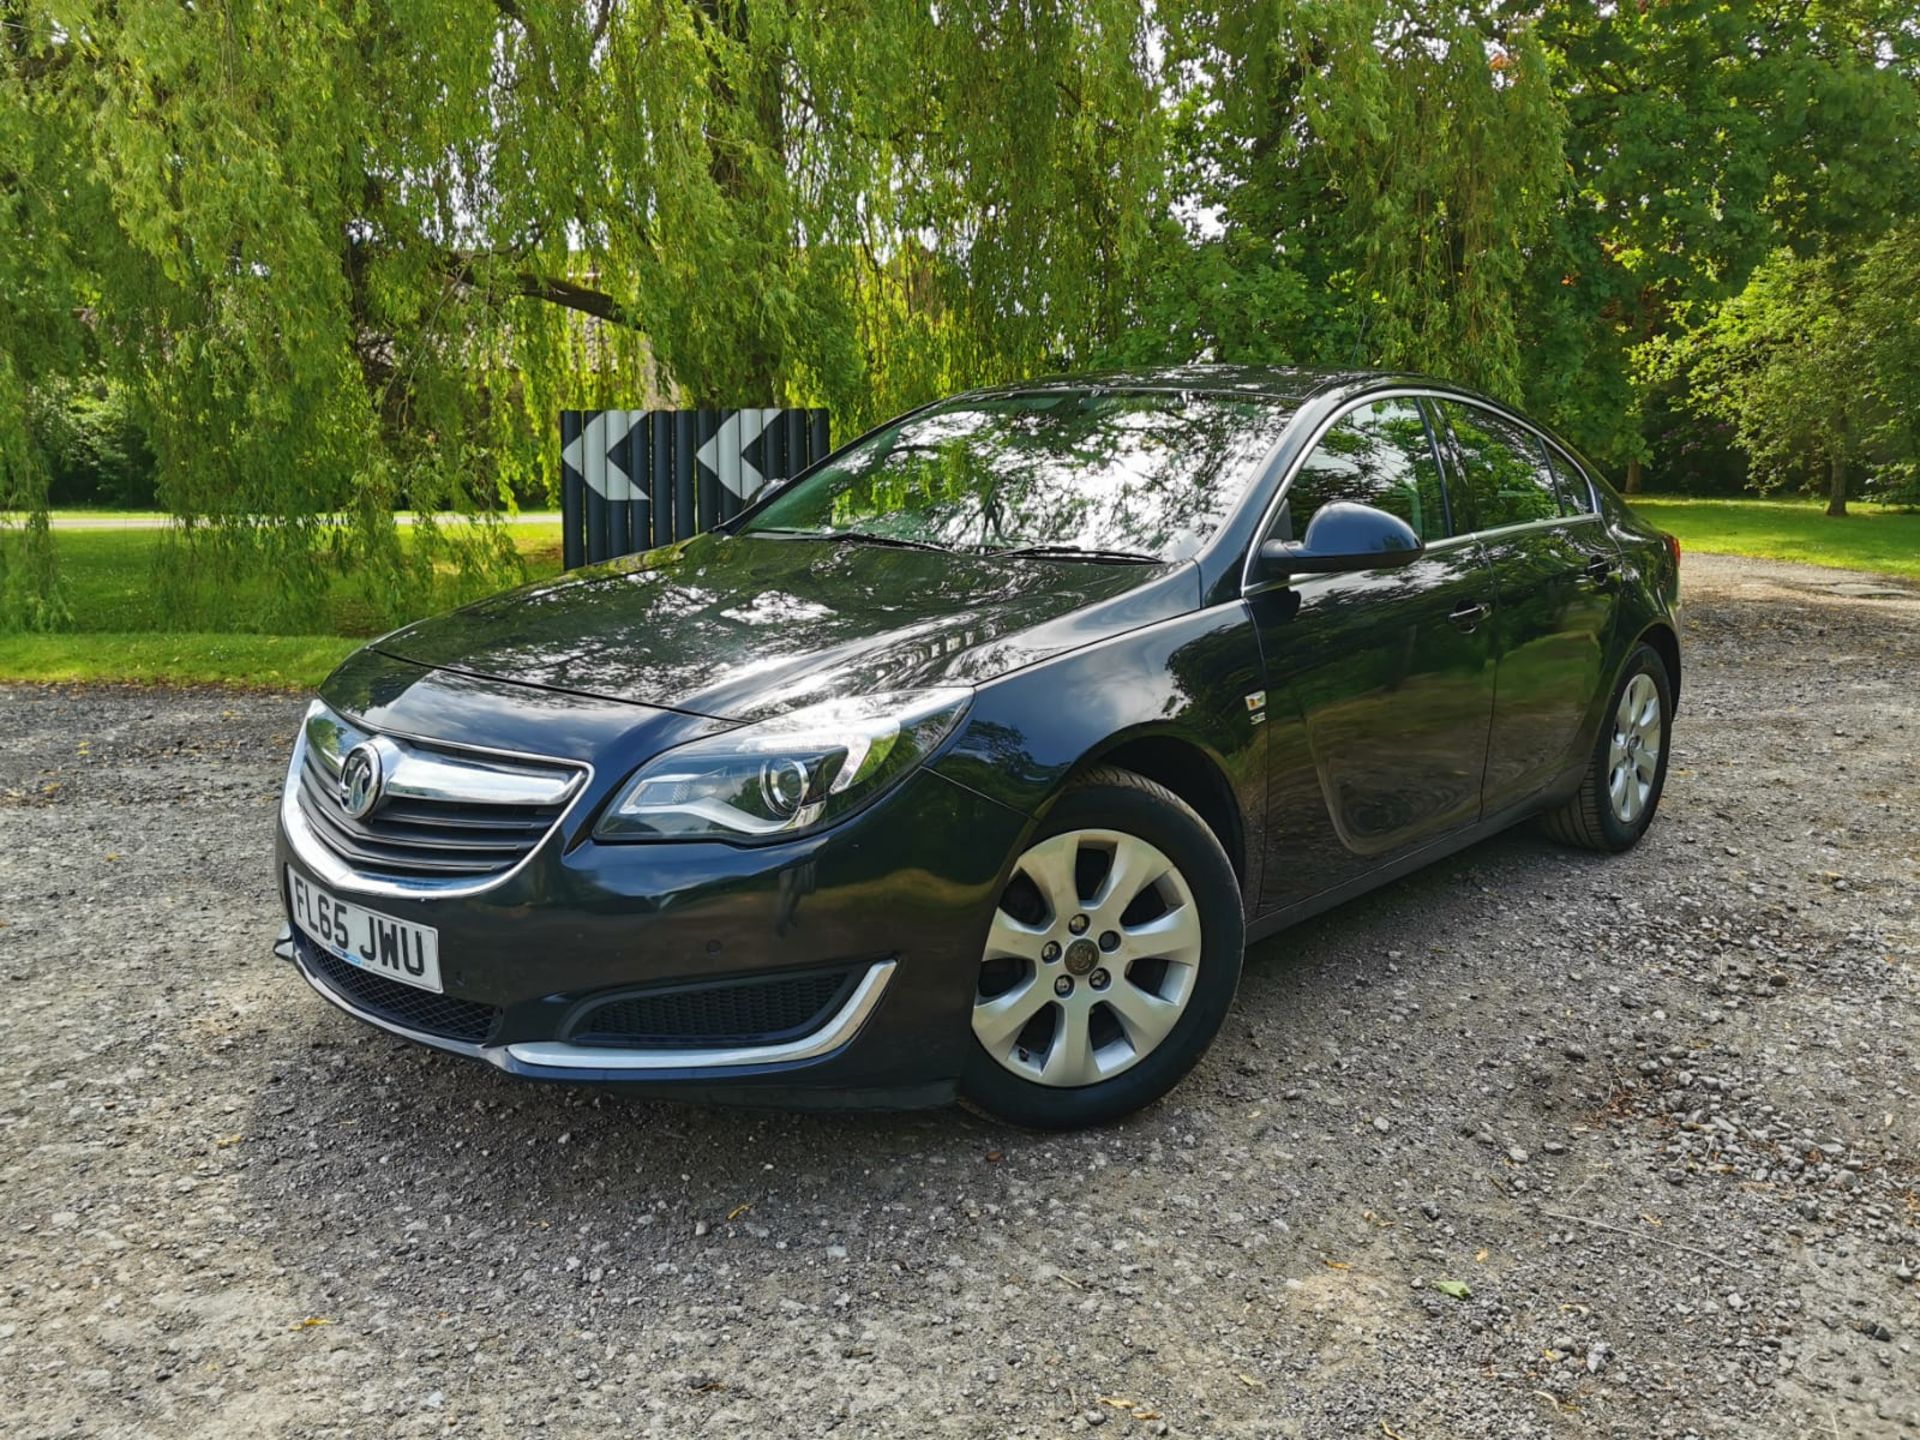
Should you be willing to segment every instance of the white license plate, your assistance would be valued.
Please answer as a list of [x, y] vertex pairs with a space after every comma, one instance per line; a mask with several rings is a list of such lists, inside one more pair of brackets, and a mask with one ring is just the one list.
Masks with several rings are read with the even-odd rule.
[[376, 912], [331, 894], [288, 868], [287, 874], [293, 923], [315, 943], [343, 961], [374, 974], [437, 993], [443, 990], [438, 959], [436, 930]]

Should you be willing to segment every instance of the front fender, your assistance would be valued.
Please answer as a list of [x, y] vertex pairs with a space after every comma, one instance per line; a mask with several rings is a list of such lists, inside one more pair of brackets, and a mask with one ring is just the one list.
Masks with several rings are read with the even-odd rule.
[[[1071, 774], [1140, 740], [1178, 742], [1202, 754], [1223, 775], [1235, 801], [1249, 867], [1265, 852], [1265, 685], [1257, 635], [1244, 601], [1234, 600], [1129, 632], [1009, 674], [981, 687], [961, 729], [933, 765], [939, 773], [1037, 820]], [[1248, 874], [1248, 893], [1257, 894], [1258, 876]]]

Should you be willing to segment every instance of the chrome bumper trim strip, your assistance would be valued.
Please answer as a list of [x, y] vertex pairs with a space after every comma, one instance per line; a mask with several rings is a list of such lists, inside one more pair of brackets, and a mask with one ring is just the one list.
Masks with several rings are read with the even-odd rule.
[[[854, 1039], [880, 1001], [896, 969], [896, 961], [887, 960], [874, 963], [838, 1012], [813, 1034], [775, 1045], [720, 1048], [635, 1050], [575, 1045], [562, 1042], [531, 1042], [505, 1046], [508, 1055], [520, 1063], [558, 1069], [636, 1072], [689, 1069], [703, 1069], [791, 1063], [824, 1055]], [[332, 989], [295, 956], [295, 968], [313, 990], [348, 1015], [394, 1035], [452, 1053], [483, 1059], [499, 1049], [411, 1030], [363, 1009]]]
[[837, 1013], [813, 1033], [779, 1044], [702, 1049], [630, 1049], [578, 1045], [565, 1042], [532, 1042], [508, 1045], [508, 1054], [517, 1061], [546, 1067], [606, 1071], [639, 1071], [716, 1068], [787, 1063], [819, 1057], [851, 1041], [880, 1001], [898, 965], [893, 959], [873, 963]]

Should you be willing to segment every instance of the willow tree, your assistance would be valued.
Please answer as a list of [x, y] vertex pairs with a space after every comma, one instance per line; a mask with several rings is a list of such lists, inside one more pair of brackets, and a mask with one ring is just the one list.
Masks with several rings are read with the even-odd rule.
[[[384, 0], [353, 8], [165, 0], [8, 0], [0, 19], [0, 316], [0, 435], [17, 436], [25, 390], [89, 353], [141, 398], [155, 442], [162, 502], [193, 523], [162, 576], [183, 623], [234, 567], [269, 566], [280, 609], [256, 624], [302, 623], [344, 569], [388, 615], [413, 607], [446, 571], [488, 581], [511, 567], [511, 552], [491, 526], [425, 527], [402, 546], [390, 521], [393, 506], [496, 514], [513, 488], [537, 488], [550, 474], [558, 407], [637, 402], [650, 383], [698, 404], [829, 403], [851, 425], [965, 379], [1002, 377], [1083, 353], [1120, 315], [1159, 152], [1141, 10], [1115, 0], [844, 5], [823, 0]], [[15, 622], [54, 616], [44, 530], [13, 567], [8, 613]], [[13, 440], [0, 453], [7, 499], [37, 509], [34, 458]]]
[[[52, 545], [45, 518], [46, 476], [44, 462], [28, 445], [26, 416], [36, 378], [69, 374], [85, 362], [73, 313], [83, 291], [63, 245], [51, 242], [76, 220], [65, 212], [67, 178], [85, 166], [81, 131], [47, 126], [26, 103], [36, 46], [14, 7], [0, 8], [0, 146], [0, 622], [45, 627], [61, 619]], [[26, 522], [17, 529], [6, 522], [8, 514], [25, 514]]]

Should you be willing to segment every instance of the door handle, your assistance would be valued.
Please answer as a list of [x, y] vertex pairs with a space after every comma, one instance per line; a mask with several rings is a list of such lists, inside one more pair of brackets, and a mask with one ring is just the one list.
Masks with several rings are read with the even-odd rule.
[[1468, 603], [1464, 602], [1450, 611], [1449, 620], [1464, 633], [1472, 633], [1491, 613], [1491, 606], [1481, 602]]
[[1595, 555], [1583, 568], [1582, 573], [1587, 580], [1597, 585], [1603, 585], [1612, 579], [1617, 571], [1617, 562], [1609, 556]]

